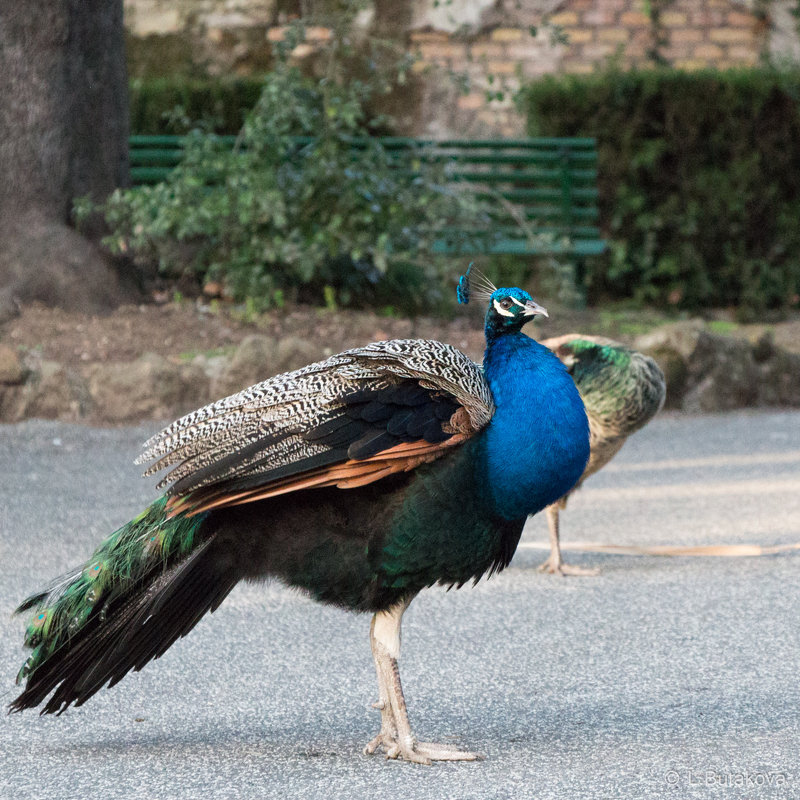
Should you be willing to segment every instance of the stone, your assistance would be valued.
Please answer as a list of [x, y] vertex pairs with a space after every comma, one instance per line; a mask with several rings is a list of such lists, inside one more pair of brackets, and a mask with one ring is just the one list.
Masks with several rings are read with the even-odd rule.
[[[410, 5], [411, 17], [406, 24], [413, 30], [426, 28], [436, 32], [454, 32], [463, 26], [480, 26], [483, 22], [483, 15], [495, 5], [494, 0], [446, 0], [446, 2], [432, 3], [428, 0], [414, 0]], [[399, 3], [394, 5], [402, 8], [405, 4]]]
[[457, 102], [459, 109], [472, 111], [483, 107], [486, 103], [485, 94], [474, 92], [458, 98]]
[[656, 359], [664, 371], [667, 382], [667, 406], [694, 413], [715, 412], [749, 407], [780, 406], [800, 407], [800, 353], [791, 352], [776, 344], [772, 331], [755, 331], [750, 339], [713, 334], [706, 330], [702, 320], [693, 321], [665, 326], [638, 338], [633, 346]]
[[[209, 380], [212, 387], [223, 373], [229, 362], [229, 356], [223, 355], [214, 355], [198, 354], [191, 361], [192, 365], [202, 370]], [[211, 399], [218, 399], [214, 397]]]
[[251, 335], [242, 341], [227, 364], [220, 371], [212, 383], [212, 395], [217, 398], [235, 393], [247, 387], [276, 375], [297, 369], [324, 357], [317, 347], [299, 337], [288, 335], [279, 339], [264, 335]]
[[684, 29], [676, 29], [671, 31], [669, 37], [669, 42], [701, 42], [703, 39], [703, 33], [701, 30], [690, 28]]
[[572, 27], [574, 28], [565, 28], [564, 32], [568, 39], [568, 43], [571, 45], [583, 43], [594, 40], [594, 29], [588, 28]]
[[8, 420], [18, 420], [30, 418], [42, 418], [74, 421], [86, 416], [91, 407], [91, 400], [85, 379], [78, 373], [56, 362], [44, 360], [29, 372], [26, 383], [12, 395], [4, 398], [2, 417]]
[[686, 381], [686, 389], [681, 402], [682, 410], [694, 413], [704, 413], [729, 410], [757, 405], [759, 398], [759, 371], [753, 357], [751, 345], [746, 340], [712, 334], [704, 331], [698, 335], [696, 346], [689, 360]]
[[758, 377], [758, 405], [765, 406], [783, 406], [800, 407], [800, 354], [791, 353], [776, 347], [768, 359], [757, 363]]
[[664, 11], [659, 16], [659, 24], [668, 27], [677, 28], [686, 26], [688, 21], [685, 13], [670, 11]]
[[754, 360], [758, 363], [764, 363], [775, 357], [777, 352], [774, 340], [774, 336], [771, 331], [764, 331], [758, 336], [750, 341], [752, 348], [752, 353]]
[[664, 327], [637, 339], [635, 346], [655, 358], [663, 369], [667, 380], [667, 406], [693, 413], [709, 413], [750, 407], [781, 406], [800, 407], [800, 354], [787, 351], [776, 345], [771, 332], [767, 331], [751, 340], [709, 333], [699, 321]]
[[723, 50], [718, 45], [712, 44], [704, 44], [706, 45], [701, 45], [694, 48], [693, 54], [695, 58], [709, 59], [710, 60], [721, 58], [723, 54]]
[[620, 21], [625, 27], [648, 27], [652, 24], [649, 16], [641, 11], [626, 11], [621, 14]]
[[19, 385], [0, 384], [0, 423], [8, 423], [17, 421], [23, 418], [18, 413], [20, 406], [20, 397], [23, 387]]
[[556, 14], [550, 15], [547, 20], [550, 25], [559, 26], [574, 26], [580, 23], [577, 13], [570, 11], [566, 11]]
[[757, 17], [751, 14], [735, 11], [728, 11], [727, 20], [728, 25], [733, 26], [752, 28], [759, 24], [759, 21]]
[[216, 399], [233, 394], [251, 385], [262, 381], [274, 374], [275, 370], [277, 339], [263, 335], [251, 335], [242, 340], [226, 364], [217, 369], [217, 375], [212, 381], [211, 393]]
[[0, 384], [4, 384], [15, 385], [23, 382], [25, 375], [25, 371], [17, 353], [14, 349], [6, 345], [0, 344]]
[[702, 59], [677, 59], [674, 64], [675, 68], [690, 71], [703, 69], [709, 66], [708, 62]]
[[210, 14], [206, 16], [204, 21], [206, 26], [211, 29], [223, 30], [232, 28], [243, 27], [253, 24], [253, 20], [248, 16], [240, 12], [226, 12]]
[[[492, 41], [501, 42], [515, 42], [521, 40], [523, 36], [522, 30], [515, 28], [497, 28], [491, 32], [491, 37]], [[577, 24], [577, 17], [575, 17], [571, 24]]]
[[712, 29], [709, 33], [710, 40], [714, 42], [727, 43], [757, 42], [754, 33], [747, 29], [741, 28], [721, 28], [717, 29]]
[[597, 37], [599, 41], [604, 42], [620, 43], [627, 42], [630, 36], [630, 31], [624, 28], [611, 27], [609, 28], [601, 28], [597, 30]]
[[671, 408], [679, 408], [687, 386], [688, 368], [689, 360], [695, 350], [699, 336], [704, 330], [703, 320], [696, 319], [663, 326], [636, 339], [634, 347], [655, 359], [664, 373], [667, 385], [666, 407]]
[[126, 26], [135, 36], [144, 37], [152, 35], [162, 35], [176, 32], [182, 29], [184, 22], [178, 9], [174, 8], [148, 9], [134, 9], [132, 2], [126, 13]]
[[209, 381], [202, 369], [192, 364], [176, 364], [156, 354], [148, 353], [133, 362], [94, 366], [89, 377], [89, 392], [94, 404], [94, 414], [97, 419], [109, 422], [129, 422], [145, 419], [164, 419], [177, 416], [203, 403], [208, 397]]
[[288, 335], [281, 338], [278, 342], [275, 352], [275, 366], [276, 374], [294, 370], [321, 359], [323, 355], [315, 345], [300, 337]]
[[319, 26], [310, 26], [305, 28], [305, 37], [307, 41], [316, 42], [322, 42], [329, 41], [332, 37], [333, 34], [330, 28]]

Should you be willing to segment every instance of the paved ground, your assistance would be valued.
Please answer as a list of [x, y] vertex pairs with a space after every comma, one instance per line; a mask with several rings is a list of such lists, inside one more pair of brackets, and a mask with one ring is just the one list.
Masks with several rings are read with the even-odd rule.
[[[564, 579], [539, 575], [534, 568], [545, 552], [531, 545], [546, 539], [544, 520], [533, 520], [512, 566], [499, 577], [459, 592], [428, 591], [416, 600], [406, 618], [402, 666], [414, 727], [426, 737], [454, 741], [487, 754], [486, 762], [419, 767], [361, 755], [361, 747], [375, 732], [379, 715], [367, 707], [376, 693], [367, 637], [368, 619], [321, 607], [277, 585], [239, 587], [220, 609], [154, 664], [59, 718], [25, 714], [0, 717], [0, 798], [285, 798], [575, 798], [800, 797], [799, 552], [756, 558], [667, 558], [569, 553], [574, 562], [602, 567], [601, 577]], [[564, 516], [564, 539], [629, 544], [800, 543], [800, 413], [756, 413], [692, 418], [663, 416], [628, 444], [616, 462], [587, 486]], [[8, 614], [24, 595], [88, 554], [96, 542], [152, 498], [152, 483], [139, 480], [131, 461], [149, 428], [105, 430], [36, 422], [0, 428], [0, 690], [4, 703], [13, 697], [13, 676], [22, 660], [23, 621]]]

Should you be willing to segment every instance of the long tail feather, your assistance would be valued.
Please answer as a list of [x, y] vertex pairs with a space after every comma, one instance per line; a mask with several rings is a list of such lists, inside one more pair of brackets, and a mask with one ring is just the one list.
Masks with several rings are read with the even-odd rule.
[[187, 634], [207, 611], [214, 611], [240, 578], [231, 560], [221, 553], [213, 532], [204, 528], [205, 515], [167, 518], [163, 497], [142, 514], [108, 538], [85, 566], [56, 581], [50, 588], [25, 600], [17, 611], [35, 609], [34, 618], [28, 628], [25, 643], [34, 650], [17, 677], [18, 682], [27, 678], [25, 690], [9, 705], [12, 712], [39, 705], [52, 693], [41, 713], [61, 713], [72, 703], [80, 705], [105, 685], [114, 686], [130, 669], [137, 670], [164, 653], [178, 638]]

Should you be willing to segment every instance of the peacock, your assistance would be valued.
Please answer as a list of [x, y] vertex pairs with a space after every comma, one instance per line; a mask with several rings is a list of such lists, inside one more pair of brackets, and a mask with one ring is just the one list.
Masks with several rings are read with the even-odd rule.
[[431, 340], [394, 340], [368, 344], [257, 384], [182, 417], [148, 440], [137, 463], [148, 463], [145, 476], [168, 470], [158, 485], [166, 494], [105, 540], [86, 563], [24, 601], [17, 611], [34, 611], [24, 642], [32, 651], [16, 679], [27, 684], [10, 706], [14, 712], [44, 704], [41, 713], [62, 713], [161, 655], [207, 612], [215, 610], [239, 581], [275, 577], [324, 603], [371, 614], [370, 640], [379, 686], [380, 731], [364, 750], [417, 763], [480, 758], [479, 754], [416, 739], [410, 726], [398, 668], [402, 616], [417, 592], [433, 584], [458, 587], [504, 569], [515, 552], [526, 518], [563, 497], [584, 471], [589, 455], [589, 427], [581, 398], [565, 367], [550, 351], [521, 332], [524, 323], [547, 312], [522, 288], [499, 288], [467, 271], [458, 284], [459, 301], [468, 303], [470, 293], [487, 301], [483, 370], [451, 345]]
[[603, 337], [572, 333], [542, 341], [543, 345], [553, 351], [565, 365], [572, 376], [585, 405], [590, 427], [590, 458], [583, 474], [576, 485], [565, 495], [546, 509], [551, 549], [548, 559], [540, 566], [540, 570], [559, 575], [595, 575], [599, 571], [563, 564], [559, 538], [559, 510], [565, 508], [569, 497], [587, 478], [601, 469], [619, 452], [628, 436], [645, 426], [663, 406], [666, 394], [665, 376], [655, 360], [616, 341]]

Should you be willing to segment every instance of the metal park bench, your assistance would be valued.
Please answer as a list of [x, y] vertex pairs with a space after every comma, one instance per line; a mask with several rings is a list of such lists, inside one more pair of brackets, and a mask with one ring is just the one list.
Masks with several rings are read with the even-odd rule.
[[[597, 153], [596, 139], [588, 138], [535, 138], [512, 140], [454, 140], [434, 141], [397, 137], [384, 137], [379, 140], [387, 152], [412, 152], [415, 159], [450, 163], [449, 178], [472, 184], [479, 198], [494, 200], [491, 223], [485, 231], [451, 229], [444, 231], [433, 247], [434, 252], [465, 256], [482, 254], [567, 255], [581, 259], [603, 253], [607, 247], [598, 228]], [[130, 136], [131, 181], [134, 186], [161, 182], [182, 159], [184, 138], [177, 136]], [[233, 148], [237, 137], [220, 137]], [[310, 140], [297, 139], [300, 145]]]

